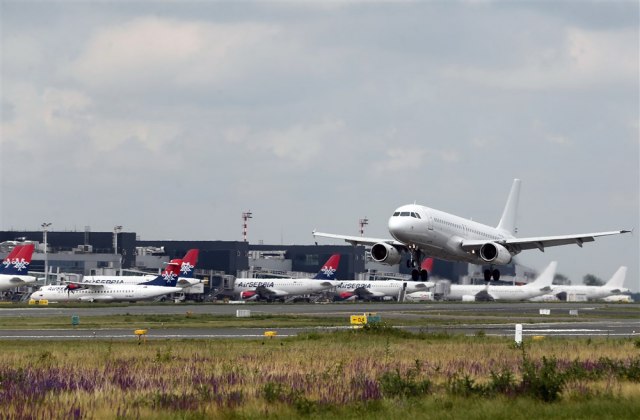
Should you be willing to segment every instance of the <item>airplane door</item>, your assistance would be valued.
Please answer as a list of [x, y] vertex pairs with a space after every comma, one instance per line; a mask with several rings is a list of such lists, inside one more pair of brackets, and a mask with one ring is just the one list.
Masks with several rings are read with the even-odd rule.
[[428, 230], [431, 231], [433, 231], [434, 227], [434, 221], [431, 212], [427, 212], [425, 215], [426, 217]]

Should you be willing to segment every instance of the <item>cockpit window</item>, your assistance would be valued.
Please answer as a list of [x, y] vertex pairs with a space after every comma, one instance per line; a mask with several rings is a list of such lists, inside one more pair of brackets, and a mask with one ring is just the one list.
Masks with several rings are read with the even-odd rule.
[[394, 212], [393, 215], [394, 216], [396, 217], [400, 215], [400, 212]]
[[410, 216], [410, 213], [408, 212], [402, 212], [401, 211], [400, 216]]
[[411, 217], [416, 218], [416, 214], [413, 212], [411, 212], [410, 215]]

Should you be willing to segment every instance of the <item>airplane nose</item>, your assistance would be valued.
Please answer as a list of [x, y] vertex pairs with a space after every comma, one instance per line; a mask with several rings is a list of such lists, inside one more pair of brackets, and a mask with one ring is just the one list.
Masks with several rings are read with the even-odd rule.
[[391, 235], [397, 240], [402, 241], [398, 236], [402, 236], [402, 232], [406, 229], [406, 218], [401, 217], [397, 216], [391, 216], [388, 222], [388, 229]]

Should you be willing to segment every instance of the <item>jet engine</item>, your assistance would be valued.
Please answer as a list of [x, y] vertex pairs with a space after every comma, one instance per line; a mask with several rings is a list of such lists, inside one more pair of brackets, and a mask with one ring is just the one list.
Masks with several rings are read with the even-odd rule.
[[483, 245], [480, 249], [480, 256], [484, 261], [498, 265], [505, 265], [510, 263], [512, 259], [510, 252], [503, 246], [496, 243], [488, 242]]
[[374, 245], [371, 249], [371, 256], [375, 261], [389, 265], [395, 265], [400, 263], [402, 256], [400, 252], [393, 246], [383, 242], [379, 242]]
[[243, 300], [255, 300], [258, 298], [258, 294], [256, 292], [252, 291], [244, 291], [240, 293], [240, 298]]

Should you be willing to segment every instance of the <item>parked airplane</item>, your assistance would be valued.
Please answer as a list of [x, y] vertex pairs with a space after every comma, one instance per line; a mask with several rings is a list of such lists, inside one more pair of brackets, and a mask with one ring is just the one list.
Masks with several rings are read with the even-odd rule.
[[334, 286], [335, 274], [338, 268], [340, 258], [340, 254], [334, 254], [326, 262], [315, 277], [311, 279], [307, 278], [290, 278], [284, 279], [280, 278], [268, 279], [244, 278], [239, 278], [235, 280], [233, 292], [235, 296], [239, 296], [243, 300], [265, 300], [269, 301], [290, 296], [303, 295], [320, 292]]
[[[145, 275], [113, 276], [105, 275], [85, 276], [81, 282], [67, 282], [70, 284], [76, 284], [77, 286], [84, 287], [91, 285], [128, 285], [141, 284], [155, 279], [158, 275], [147, 274]], [[188, 287], [201, 282], [194, 278], [194, 269], [197, 263], [199, 253], [199, 249], [190, 249], [182, 259], [172, 259], [166, 266], [175, 266], [179, 276], [176, 283], [180, 287]]]
[[184, 288], [176, 286], [179, 272], [177, 265], [168, 265], [162, 274], [150, 281], [138, 284], [97, 284], [71, 283], [64, 286], [58, 286], [54, 285], [41, 287], [39, 290], [31, 294], [30, 299], [39, 300], [48, 300], [53, 302], [76, 301], [87, 301], [91, 302], [100, 301], [106, 302], [123, 301], [134, 301], [151, 299], [173, 293], [182, 291]]
[[614, 295], [608, 296], [602, 299], [603, 301], [613, 303], [633, 303], [634, 301], [630, 295], [627, 295], [618, 294]]
[[6, 290], [36, 282], [36, 277], [28, 275], [28, 268], [31, 261], [34, 248], [33, 244], [17, 245], [5, 258], [0, 266], [0, 290]]
[[[583, 243], [593, 241], [598, 237], [631, 232], [627, 230], [568, 235], [516, 238], [516, 217], [521, 181], [515, 178], [508, 199], [497, 227], [493, 227], [417, 204], [404, 205], [395, 210], [388, 223], [389, 232], [394, 239], [367, 238], [355, 236], [338, 235], [313, 231], [314, 237], [341, 239], [352, 244], [371, 245], [371, 257], [376, 261], [390, 265], [398, 264], [402, 258], [402, 252], [410, 252], [411, 258], [407, 265], [418, 268], [425, 255], [451, 261], [466, 262], [479, 265], [490, 264], [490, 268], [484, 271], [485, 281], [500, 279], [500, 271], [493, 266], [508, 265], [516, 255], [524, 250], [535, 249], [542, 251], [547, 247], [574, 244], [582, 247]], [[413, 280], [425, 280], [429, 277], [427, 271], [414, 268], [412, 275]]]
[[412, 293], [427, 290], [435, 285], [433, 282], [420, 282], [392, 280], [385, 280], [367, 281], [356, 280], [352, 281], [341, 281], [336, 283], [335, 296], [337, 300], [383, 300], [386, 298], [399, 298], [403, 290], [406, 293]]
[[525, 285], [518, 286], [506, 285], [465, 285], [451, 284], [450, 293], [445, 297], [449, 300], [476, 301], [483, 300], [511, 300], [516, 301], [528, 299], [548, 293], [551, 289], [551, 285], [556, 273], [557, 262], [551, 262], [543, 272], [532, 282]]
[[627, 271], [627, 267], [621, 266], [607, 282], [607, 283], [601, 286], [577, 285], [552, 285], [552, 290], [550, 294], [555, 296], [562, 300], [567, 300], [567, 296], [570, 294], [585, 296], [588, 300], [601, 299], [614, 295], [619, 295], [629, 293], [629, 289], [623, 287]]

